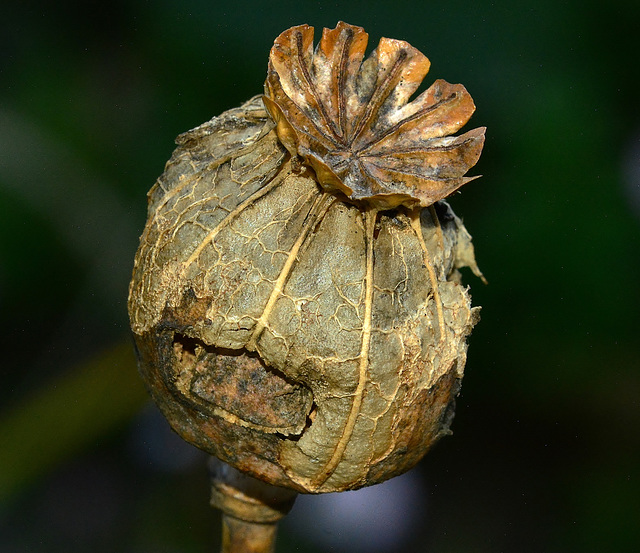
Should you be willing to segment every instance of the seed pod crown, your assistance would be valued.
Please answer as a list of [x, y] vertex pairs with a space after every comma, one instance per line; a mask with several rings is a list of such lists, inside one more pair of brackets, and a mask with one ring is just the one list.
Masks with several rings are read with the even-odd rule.
[[485, 128], [477, 128], [457, 137], [451, 136], [467, 122], [475, 109], [471, 96], [462, 85], [439, 80], [412, 101], [408, 102], [429, 70], [430, 62], [424, 55], [404, 41], [382, 38], [373, 53], [363, 62], [368, 36], [362, 28], [340, 22], [335, 29], [325, 29], [317, 48], [313, 52], [313, 27], [302, 25], [287, 30], [277, 38], [271, 51], [264, 100], [266, 108], [277, 123], [278, 136], [291, 154], [299, 156], [314, 169], [323, 187], [343, 193], [352, 200], [385, 208], [401, 205], [426, 207], [447, 196], [472, 179], [463, 175], [478, 161], [484, 141]]

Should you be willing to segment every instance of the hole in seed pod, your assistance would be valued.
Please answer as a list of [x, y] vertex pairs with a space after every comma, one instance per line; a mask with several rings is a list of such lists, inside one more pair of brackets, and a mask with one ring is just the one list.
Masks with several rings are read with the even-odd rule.
[[256, 354], [241, 350], [234, 350], [212, 347], [195, 338], [175, 333], [172, 346], [173, 354], [172, 373], [169, 377], [170, 384], [182, 399], [206, 414], [220, 416], [233, 423], [253, 428], [268, 433], [276, 433], [292, 439], [300, 436], [313, 420], [313, 398], [310, 390], [288, 378], [282, 373], [266, 365]]
[[440, 201], [433, 204], [434, 209], [441, 224], [449, 223], [455, 219], [453, 212], [448, 204]]

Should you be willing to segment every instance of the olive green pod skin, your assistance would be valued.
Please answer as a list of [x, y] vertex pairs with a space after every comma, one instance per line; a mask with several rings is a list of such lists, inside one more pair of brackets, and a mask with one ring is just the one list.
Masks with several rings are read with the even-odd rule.
[[365, 206], [322, 188], [311, 169], [292, 166], [290, 155], [278, 140], [274, 124], [258, 97], [177, 138], [178, 147], [149, 195], [148, 219], [136, 257], [129, 299], [129, 312], [138, 353], [140, 371], [149, 391], [177, 433], [191, 443], [235, 467], [269, 483], [311, 493], [349, 490], [380, 482], [411, 469], [440, 437], [448, 433], [466, 358], [466, 339], [478, 317], [465, 287], [460, 284], [458, 268], [467, 264], [477, 273], [469, 234], [444, 201], [427, 208], [399, 206], [386, 211]]

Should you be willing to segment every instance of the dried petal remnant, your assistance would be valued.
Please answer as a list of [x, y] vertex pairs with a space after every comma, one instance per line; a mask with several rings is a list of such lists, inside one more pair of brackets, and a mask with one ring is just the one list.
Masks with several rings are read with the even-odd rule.
[[276, 122], [279, 139], [292, 154], [302, 157], [315, 171], [322, 187], [341, 192], [353, 199], [375, 207], [392, 208], [401, 205], [426, 207], [447, 196], [473, 178], [463, 176], [478, 161], [484, 141], [484, 128], [475, 129], [457, 137], [451, 136], [467, 122], [476, 107], [465, 87], [438, 80], [412, 102], [407, 103], [429, 70], [430, 62], [424, 55], [404, 41], [383, 38], [371, 56], [363, 62], [368, 35], [362, 28], [340, 22], [334, 30], [324, 29], [321, 41], [313, 52], [313, 28], [307, 25], [293, 27], [278, 36], [271, 51], [264, 101], [268, 111]]

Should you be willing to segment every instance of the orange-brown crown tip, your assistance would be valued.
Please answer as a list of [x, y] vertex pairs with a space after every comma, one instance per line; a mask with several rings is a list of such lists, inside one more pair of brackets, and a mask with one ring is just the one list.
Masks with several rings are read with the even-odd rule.
[[292, 154], [300, 156], [316, 171], [320, 184], [329, 190], [339, 191], [354, 200], [382, 208], [394, 207], [401, 204], [428, 206], [450, 194], [469, 180], [463, 176], [478, 161], [484, 141], [484, 128], [475, 129], [457, 137], [451, 135], [464, 126], [476, 108], [465, 87], [438, 80], [412, 102], [408, 102], [429, 70], [430, 62], [424, 55], [404, 41], [383, 38], [369, 57], [363, 61], [368, 35], [362, 28], [339, 22], [335, 29], [325, 29], [317, 48], [313, 49], [313, 28], [307, 25], [292, 27], [277, 38], [271, 51], [265, 90], [265, 107], [276, 122], [279, 139]]

